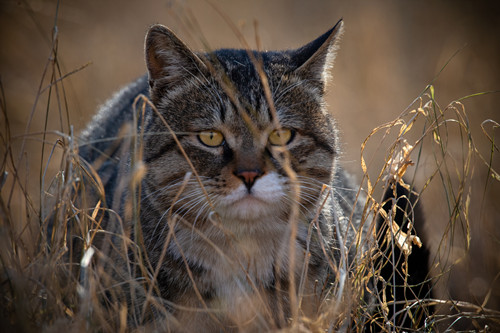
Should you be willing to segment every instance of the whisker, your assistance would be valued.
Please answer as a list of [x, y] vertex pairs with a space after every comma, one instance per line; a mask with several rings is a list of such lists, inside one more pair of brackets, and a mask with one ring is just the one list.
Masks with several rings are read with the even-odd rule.
[[[186, 182], [184, 178], [179, 178], [176, 182], [168, 184], [154, 191], [149, 193], [145, 196], [144, 195], [143, 199], [147, 199], [151, 197], [151, 196], [159, 193], [160, 192], [169, 190], [173, 188], [178, 187], [183, 184], [186, 184], [186, 186], [191, 185], [197, 185], [198, 183], [196, 179], [190, 179]], [[208, 177], [200, 177], [201, 180], [208, 179]]]
[[196, 223], [205, 210], [209, 211], [207, 208], [207, 207], [211, 207], [210, 206], [208, 202], [205, 202], [199, 209], [198, 213], [195, 218], [192, 224], [191, 235], [191, 242], [193, 242], [193, 238], [196, 226]]

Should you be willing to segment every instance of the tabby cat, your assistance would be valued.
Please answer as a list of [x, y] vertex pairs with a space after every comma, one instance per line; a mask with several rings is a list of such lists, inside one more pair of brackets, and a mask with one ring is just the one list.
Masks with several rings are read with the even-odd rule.
[[[164, 330], [193, 332], [200, 331], [264, 331], [285, 327], [300, 318], [314, 319], [332, 298], [343, 299], [343, 283], [353, 274], [356, 263], [367, 249], [367, 223], [363, 224], [361, 210], [365, 200], [339, 164], [339, 140], [335, 122], [327, 108], [323, 97], [344, 24], [340, 20], [334, 27], [313, 41], [295, 50], [272, 52], [226, 49], [203, 53], [193, 52], [165, 26], [153, 25], [146, 36], [145, 50], [148, 73], [123, 89], [103, 107], [81, 135], [79, 153], [82, 164], [97, 171], [104, 193], [101, 198], [104, 206], [113, 209], [106, 212], [102, 226], [114, 235], [108, 242], [108, 252], [121, 247], [121, 234], [132, 239], [136, 245], [124, 245], [128, 260], [113, 258], [112, 278], [130, 281], [127, 271], [141, 287], [141, 281], [151, 281], [142, 288], [136, 286], [126, 300], [130, 321], [140, 325], [148, 321]], [[105, 253], [104, 246], [96, 241], [96, 248]]]

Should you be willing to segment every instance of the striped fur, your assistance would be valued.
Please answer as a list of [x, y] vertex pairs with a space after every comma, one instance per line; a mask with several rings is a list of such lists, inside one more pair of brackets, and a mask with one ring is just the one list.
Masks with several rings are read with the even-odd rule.
[[[146, 38], [146, 61], [149, 74], [127, 87], [105, 106], [82, 134], [80, 156], [95, 167], [103, 180], [107, 205], [118, 211], [127, 231], [133, 228], [128, 208], [134, 195], [129, 186], [136, 160], [112, 140], [100, 140], [118, 137], [119, 129], [133, 119], [132, 101], [140, 92], [149, 98], [158, 112], [147, 106], [143, 119], [139, 112], [137, 127], [131, 133], [142, 133], [142, 156], [146, 169], [140, 188], [140, 223], [149, 274], [155, 277], [155, 297], [169, 311], [156, 319], [164, 329], [176, 331], [259, 331], [287, 326], [298, 305], [297, 299], [303, 300], [298, 313], [314, 317], [327, 292], [325, 285], [334, 275], [329, 263], [341, 264], [341, 248], [355, 249], [355, 231], [359, 228], [360, 212], [356, 209], [352, 217], [355, 194], [348, 175], [338, 166], [339, 146], [335, 122], [326, 107], [323, 96], [342, 27], [340, 23], [314, 41], [296, 50], [269, 52], [223, 49], [208, 53], [194, 53], [168, 29], [158, 25], [151, 28]], [[285, 146], [276, 146], [269, 143], [270, 132], [282, 128], [292, 130], [292, 140]], [[223, 134], [225, 143], [215, 147], [204, 145], [197, 136], [200, 132], [214, 130]], [[113, 225], [117, 221], [110, 218], [105, 227], [110, 230], [118, 230]], [[355, 254], [354, 249], [345, 259], [351, 263]], [[131, 144], [129, 140], [121, 139], [122, 146]], [[333, 195], [325, 189], [324, 185], [331, 186]]]

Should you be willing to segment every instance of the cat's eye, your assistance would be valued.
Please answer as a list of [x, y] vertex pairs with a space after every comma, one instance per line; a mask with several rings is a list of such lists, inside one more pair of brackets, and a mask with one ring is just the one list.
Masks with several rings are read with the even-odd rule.
[[207, 146], [212, 147], [217, 147], [223, 144], [224, 140], [224, 137], [222, 133], [218, 131], [212, 130], [208, 130], [210, 131], [203, 131], [198, 134], [198, 138], [200, 142]]
[[280, 128], [282, 129], [277, 129], [272, 131], [268, 139], [270, 144], [276, 146], [284, 146], [288, 144], [293, 140], [295, 132], [293, 130], [286, 128]]

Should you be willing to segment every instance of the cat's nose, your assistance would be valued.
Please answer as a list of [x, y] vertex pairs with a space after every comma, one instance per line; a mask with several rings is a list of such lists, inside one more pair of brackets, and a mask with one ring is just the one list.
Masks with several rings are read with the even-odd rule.
[[235, 175], [243, 181], [249, 192], [251, 188], [255, 182], [258, 177], [262, 176], [263, 172], [261, 170], [257, 169], [252, 169], [254, 170], [236, 170]]

